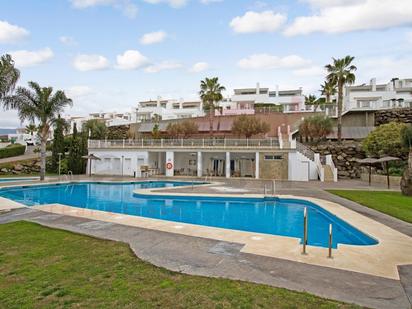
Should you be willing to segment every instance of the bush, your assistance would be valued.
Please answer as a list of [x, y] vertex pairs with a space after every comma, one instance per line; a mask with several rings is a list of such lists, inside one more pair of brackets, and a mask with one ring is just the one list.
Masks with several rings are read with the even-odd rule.
[[0, 159], [3, 158], [13, 157], [16, 156], [23, 155], [25, 152], [26, 147], [20, 144], [13, 144], [1, 149], [0, 150]]
[[370, 156], [377, 157], [388, 156], [403, 157], [409, 150], [403, 145], [401, 135], [402, 131], [407, 127], [404, 123], [390, 122], [390, 123], [382, 125], [370, 132], [368, 136], [363, 140], [362, 145], [363, 150]]

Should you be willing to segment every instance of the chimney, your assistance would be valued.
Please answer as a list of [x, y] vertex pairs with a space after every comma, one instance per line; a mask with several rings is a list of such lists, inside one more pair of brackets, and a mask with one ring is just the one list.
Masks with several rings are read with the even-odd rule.
[[276, 85], [275, 88], [276, 97], [280, 96], [279, 95], [279, 85]]
[[184, 99], [182, 98], [180, 98], [179, 103], [179, 109], [183, 109], [183, 105]]
[[159, 95], [157, 98], [157, 107], [160, 107], [160, 102], [161, 98]]
[[376, 78], [372, 78], [370, 81], [370, 85], [372, 86], [372, 91], [376, 91]]
[[257, 83], [256, 86], [256, 94], [260, 94], [260, 83]]

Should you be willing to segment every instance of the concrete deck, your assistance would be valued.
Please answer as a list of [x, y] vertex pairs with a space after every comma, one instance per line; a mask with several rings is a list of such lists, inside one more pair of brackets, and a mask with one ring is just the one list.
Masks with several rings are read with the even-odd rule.
[[[319, 197], [329, 200], [323, 206], [333, 213], [338, 208], [339, 216], [350, 216], [350, 222], [362, 225], [366, 223], [366, 227], [359, 228], [375, 237], [377, 232], [382, 238], [384, 247], [372, 254], [352, 250], [351, 246], [342, 246], [334, 253], [335, 259], [326, 259], [326, 248], [309, 247], [309, 256], [302, 256], [297, 239], [268, 235], [195, 226], [187, 224], [94, 211], [59, 205], [51, 205], [39, 206], [39, 209], [55, 213], [47, 215], [32, 208], [17, 209], [0, 216], [0, 220], [9, 221], [21, 219], [31, 219], [31, 212], [40, 213], [43, 221], [36, 221], [46, 225], [55, 226], [54, 221], [60, 218], [69, 220], [84, 220], [91, 223], [88, 229], [80, 232], [92, 235], [89, 230], [94, 231], [94, 226], [105, 235], [104, 227], [120, 226], [128, 231], [144, 230], [155, 243], [158, 238], [165, 239], [145, 253], [140, 250], [134, 250], [138, 256], [160, 266], [192, 274], [199, 274], [211, 276], [220, 276], [262, 283], [299, 290], [304, 290], [317, 295], [360, 304], [365, 306], [383, 308], [410, 308], [408, 297], [412, 300], [412, 281], [409, 276], [412, 272], [412, 266], [399, 264], [412, 264], [411, 238], [406, 235], [412, 235], [412, 225], [382, 214], [352, 202], [337, 197], [307, 184], [277, 183], [276, 192], [300, 193], [317, 198], [315, 202], [319, 203]], [[261, 193], [264, 181], [231, 181], [217, 187], [225, 187], [224, 194], [252, 194]], [[214, 185], [185, 188], [161, 189], [162, 193], [180, 192], [184, 194], [217, 194]], [[220, 264], [211, 266], [207, 262], [211, 250], [212, 254], [224, 254], [224, 265], [231, 269], [221, 269]], [[215, 247], [206, 252], [195, 250], [195, 256], [192, 256], [192, 243], [206, 245], [214, 242]], [[19, 207], [17, 203], [9, 204], [7, 200], [0, 200], [0, 208]], [[108, 239], [122, 240], [130, 243], [133, 249], [134, 238], [116, 239], [116, 236], [109, 235]], [[367, 287], [370, 292], [363, 291], [365, 282], [375, 282]], [[250, 267], [249, 272], [243, 273], [244, 262]], [[335, 204], [336, 199], [345, 201], [340, 205]], [[266, 267], [277, 269], [273, 274]], [[73, 230], [73, 226], [64, 226], [65, 229]], [[227, 251], [232, 261], [227, 261]], [[382, 251], [390, 254], [381, 256]], [[364, 292], [353, 294], [355, 290]], [[169, 250], [175, 254], [169, 256]], [[347, 260], [347, 254], [353, 258]], [[321, 283], [316, 285], [315, 279]], [[183, 237], [185, 243], [180, 242]], [[301, 277], [308, 281], [303, 282]], [[387, 291], [391, 296], [385, 295]]]

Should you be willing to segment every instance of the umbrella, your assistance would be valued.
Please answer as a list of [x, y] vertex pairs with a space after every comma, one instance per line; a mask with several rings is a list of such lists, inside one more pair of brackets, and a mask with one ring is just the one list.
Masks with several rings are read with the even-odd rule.
[[368, 164], [369, 166], [369, 186], [371, 183], [371, 168], [372, 164], [381, 163], [382, 163], [385, 165], [387, 177], [387, 182], [388, 190], [390, 187], [389, 168], [388, 162], [400, 160], [400, 158], [388, 156], [377, 159], [375, 158], [367, 158], [359, 160], [358, 161], [359, 163], [364, 164]]
[[89, 176], [91, 176], [91, 166], [92, 160], [101, 160], [101, 159], [93, 154], [89, 154], [89, 155], [82, 156], [83, 159], [87, 159], [89, 162]]

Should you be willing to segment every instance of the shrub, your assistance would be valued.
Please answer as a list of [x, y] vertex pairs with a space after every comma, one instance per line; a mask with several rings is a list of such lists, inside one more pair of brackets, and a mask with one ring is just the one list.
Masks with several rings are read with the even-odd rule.
[[363, 140], [362, 145], [363, 150], [370, 156], [376, 157], [387, 156], [403, 157], [408, 151], [403, 145], [402, 142], [401, 134], [406, 127], [406, 124], [394, 122], [390, 122], [390, 123], [382, 125], [370, 132], [368, 136]]
[[5, 158], [17, 156], [22, 155], [25, 153], [26, 146], [19, 144], [13, 144], [1, 149], [0, 150], [0, 158]]
[[232, 125], [232, 132], [237, 135], [242, 135], [248, 138], [252, 137], [253, 135], [264, 134], [270, 131], [270, 125], [267, 123], [253, 116], [253, 117], [248, 116], [244, 115], [241, 115], [235, 119]]
[[333, 131], [333, 127], [332, 120], [328, 117], [317, 115], [305, 119], [299, 126], [299, 131], [301, 138], [305, 138], [307, 141], [312, 140], [319, 141], [323, 139]]

